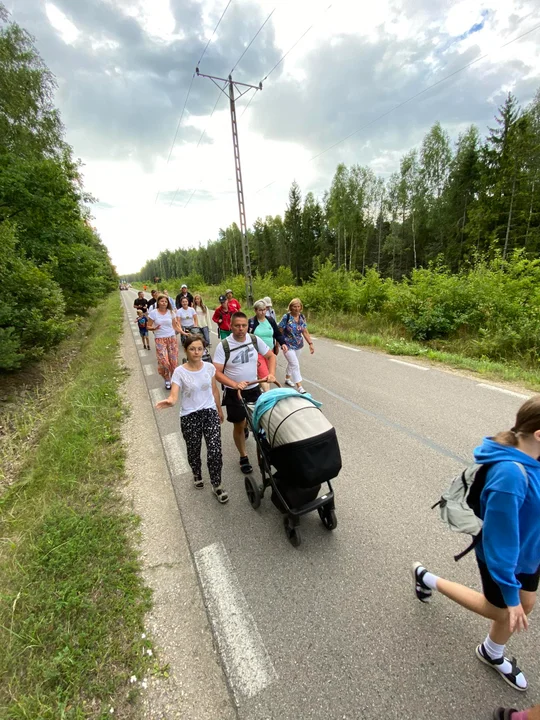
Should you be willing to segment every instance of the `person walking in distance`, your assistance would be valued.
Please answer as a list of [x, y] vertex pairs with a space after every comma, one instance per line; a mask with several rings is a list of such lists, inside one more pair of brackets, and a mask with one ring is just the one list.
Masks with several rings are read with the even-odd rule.
[[189, 307], [191, 307], [193, 303], [193, 298], [192, 294], [188, 292], [187, 284], [183, 284], [180, 291], [176, 297], [175, 302], [177, 310], [181, 307], [182, 299], [187, 297]]
[[150, 350], [148, 330], [147, 326], [148, 324], [148, 318], [144, 311], [140, 307], [137, 311], [137, 317], [134, 322], [138, 324], [139, 333], [142, 340], [143, 345], [143, 349]]
[[181, 393], [180, 422], [181, 431], [186, 444], [188, 461], [193, 474], [193, 483], [196, 488], [205, 487], [202, 475], [201, 448], [203, 435], [207, 446], [207, 466], [214, 495], [221, 504], [226, 503], [229, 499], [221, 480], [222, 466], [221, 425], [224, 419], [215, 377], [216, 371], [212, 364], [203, 362], [204, 345], [202, 339], [195, 336], [188, 336], [183, 345], [188, 362], [177, 367], [173, 373], [171, 392], [168, 398], [155, 404], [158, 410], [175, 405]]
[[196, 311], [198, 323], [198, 326], [202, 329], [206, 344], [209, 348], [211, 345], [209, 327], [210, 320], [208, 308], [204, 303], [201, 294], [197, 293], [193, 297], [193, 303], [192, 308]]
[[147, 311], [148, 313], [151, 309], [155, 309], [155, 307], [157, 300], [158, 294], [159, 294], [157, 290], [153, 289], [152, 291], [151, 289], [151, 297], [148, 301], [147, 306]]
[[[259, 300], [254, 303], [255, 316], [249, 319], [248, 324], [248, 333], [253, 334], [261, 338], [266, 345], [274, 350], [275, 346], [281, 347], [286, 356], [288, 349], [282, 334], [275, 321], [266, 315], [266, 304], [265, 300]], [[259, 354], [258, 361], [258, 373], [257, 377], [260, 379], [266, 377], [269, 373], [268, 367], [265, 359]], [[268, 383], [262, 383], [262, 387], [263, 391], [267, 391], [269, 387]]]
[[491, 624], [487, 638], [476, 649], [476, 656], [483, 663], [494, 669], [509, 685], [520, 691], [527, 690], [527, 680], [515, 661], [505, 657], [505, 646], [513, 633], [528, 630], [528, 617], [535, 604], [540, 575], [540, 431], [540, 395], [526, 401], [518, 411], [515, 423], [512, 429], [484, 439], [474, 452], [475, 462], [487, 465], [485, 484], [480, 495], [480, 514], [483, 524], [479, 542], [474, 546], [483, 589], [482, 593], [432, 574], [420, 563], [414, 563], [412, 572], [416, 597], [423, 602], [429, 602], [435, 590], [468, 609], [490, 620]]
[[198, 326], [198, 320], [196, 312], [193, 308], [189, 306], [189, 302], [187, 297], [183, 297], [181, 301], [181, 306], [177, 309], [176, 314], [181, 330], [180, 334], [182, 338], [182, 343], [184, 343], [186, 338], [188, 337], [192, 328]]
[[231, 289], [227, 289], [225, 293], [228, 303], [228, 307], [231, 313], [233, 314], [241, 310], [241, 305], [239, 301], [233, 297], [233, 292]]
[[260, 387], [253, 381], [257, 379], [257, 362], [258, 354], [262, 355], [267, 362], [269, 373], [266, 379], [269, 383], [275, 381], [275, 374], [276, 357], [270, 348], [259, 338], [253, 335], [248, 335], [248, 318], [242, 311], [233, 315], [231, 323], [232, 334], [218, 344], [214, 357], [214, 364], [216, 371], [216, 380], [225, 386], [223, 402], [227, 412], [227, 420], [233, 424], [233, 438], [240, 455], [240, 469], [245, 474], [251, 473], [253, 469], [249, 461], [246, 448], [246, 416], [244, 408], [238, 397], [238, 390], [243, 391], [243, 396], [248, 403], [254, 403], [261, 393]]
[[277, 319], [276, 314], [273, 308], [272, 301], [270, 297], [267, 296], [262, 299], [265, 303], [266, 307], [266, 317], [271, 318], [277, 323]]
[[302, 314], [303, 306], [299, 298], [293, 298], [289, 304], [288, 311], [282, 318], [278, 327], [282, 330], [285, 344], [288, 349], [286, 356], [287, 363], [285, 384], [296, 389], [302, 394], [306, 392], [303, 387], [299, 361], [300, 353], [304, 345], [304, 339], [308, 343], [310, 354], [314, 354], [314, 348], [308, 330], [306, 321], [304, 315]]
[[225, 295], [221, 295], [219, 298], [220, 305], [214, 312], [212, 319], [216, 324], [218, 328], [218, 338], [221, 340], [227, 337], [231, 334], [231, 320], [232, 314], [228, 306], [228, 301]]
[[137, 310], [137, 309], [141, 309], [145, 314], [147, 311], [147, 306], [148, 302], [144, 295], [144, 291], [139, 291], [138, 296], [134, 301], [133, 307]]
[[176, 339], [176, 333], [182, 332], [174, 312], [170, 305], [170, 299], [165, 295], [159, 295], [157, 299], [156, 308], [152, 310], [148, 313], [148, 330], [154, 332], [157, 360], [158, 372], [164, 380], [166, 389], [171, 389], [171, 379], [174, 371], [178, 364], [178, 349]]

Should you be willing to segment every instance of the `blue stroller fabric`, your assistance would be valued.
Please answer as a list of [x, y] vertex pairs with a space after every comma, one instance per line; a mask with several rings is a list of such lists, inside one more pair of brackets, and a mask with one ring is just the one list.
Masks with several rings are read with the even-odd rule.
[[269, 410], [281, 400], [285, 398], [293, 396], [300, 397], [310, 402], [319, 409], [323, 404], [317, 401], [308, 393], [300, 395], [295, 389], [289, 388], [278, 388], [264, 393], [257, 399], [252, 418], [252, 424], [255, 431], [259, 429], [260, 420], [263, 414]]

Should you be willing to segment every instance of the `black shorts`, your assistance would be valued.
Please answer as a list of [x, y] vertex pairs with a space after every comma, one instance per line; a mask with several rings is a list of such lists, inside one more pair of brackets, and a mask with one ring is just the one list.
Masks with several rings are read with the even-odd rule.
[[[237, 391], [226, 387], [223, 398], [222, 405], [226, 407], [227, 413], [227, 421], [234, 423], [239, 423], [246, 419], [246, 413], [244, 408], [238, 397]], [[249, 403], [255, 403], [261, 393], [261, 389], [258, 385], [257, 387], [243, 391], [242, 395], [245, 401]]]
[[[487, 565], [477, 557], [477, 562], [480, 572], [484, 596], [491, 604], [498, 608], [505, 609], [507, 605], [504, 600], [500, 587], [494, 580], [490, 574]], [[540, 566], [535, 573], [531, 574], [520, 573], [516, 575], [516, 579], [520, 582], [523, 591], [536, 592], [538, 589], [540, 577]]]

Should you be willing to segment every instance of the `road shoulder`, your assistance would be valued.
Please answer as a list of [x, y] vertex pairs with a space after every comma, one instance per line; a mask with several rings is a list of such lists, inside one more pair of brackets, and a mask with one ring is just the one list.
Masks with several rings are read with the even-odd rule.
[[123, 428], [123, 438], [126, 449], [126, 497], [134, 513], [141, 518], [141, 534], [140, 547], [144, 579], [153, 592], [153, 607], [146, 620], [146, 627], [156, 649], [156, 673], [149, 678], [142, 693], [140, 716], [147, 719], [231, 720], [237, 716], [213, 642], [212, 634], [165, 459], [161, 442], [136, 347], [130, 329], [129, 321], [124, 315], [124, 337], [122, 345], [122, 359], [129, 372], [124, 387], [124, 398], [130, 409]]

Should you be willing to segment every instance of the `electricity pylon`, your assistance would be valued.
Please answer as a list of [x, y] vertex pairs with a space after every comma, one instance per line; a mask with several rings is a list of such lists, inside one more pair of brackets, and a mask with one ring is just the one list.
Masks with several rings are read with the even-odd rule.
[[[228, 75], [228, 79], [202, 74], [197, 66], [196, 71], [197, 77], [205, 77], [209, 79], [229, 98], [233, 143], [235, 170], [240, 222], [240, 227], [242, 242], [242, 249], [247, 301], [250, 307], [253, 303], [253, 287], [248, 237], [242, 176], [241, 169], [240, 155], [235, 100], [241, 97], [251, 89], [262, 90], [262, 81], [258, 86], [237, 82], [232, 79], [232, 75]], [[224, 83], [221, 87], [217, 81]], [[235, 88], [238, 93], [235, 99]], [[247, 89], [241, 91], [240, 87]]]

